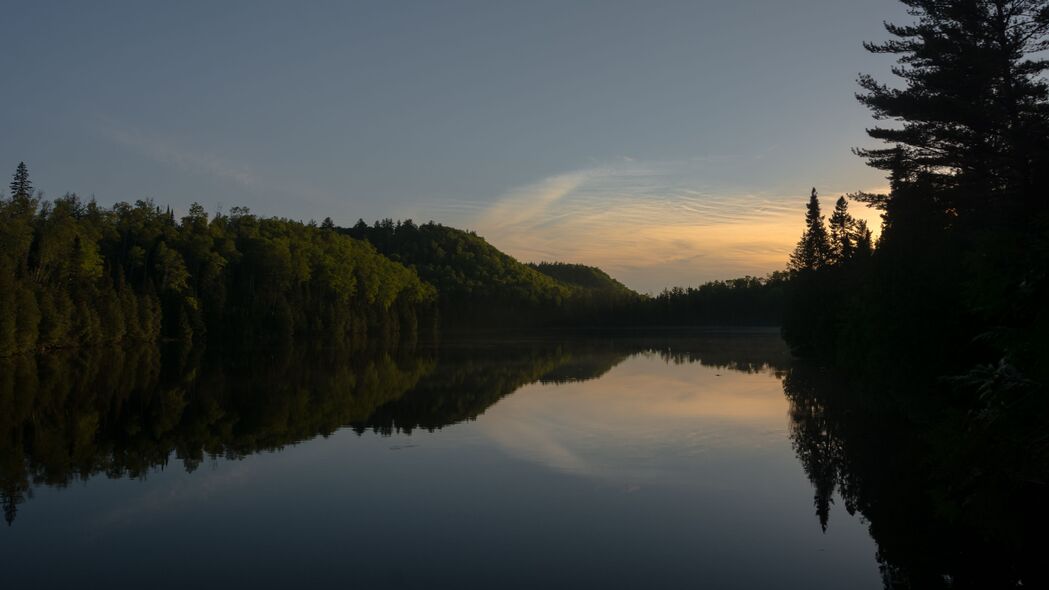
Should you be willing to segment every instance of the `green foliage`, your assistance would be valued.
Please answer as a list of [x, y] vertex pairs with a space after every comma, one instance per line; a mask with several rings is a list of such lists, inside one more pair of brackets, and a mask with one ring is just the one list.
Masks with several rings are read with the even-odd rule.
[[779, 325], [781, 317], [784, 275], [778, 274], [763, 279], [752, 277], [708, 283], [697, 288], [668, 290], [656, 297], [639, 295], [598, 268], [578, 264], [548, 263], [523, 264], [496, 249], [476, 234], [432, 223], [418, 226], [411, 221], [397, 222], [386, 218], [369, 226], [362, 219], [354, 227], [338, 231], [370, 242], [383, 254], [416, 270], [423, 279], [437, 287], [444, 326], [451, 328], [523, 329], [547, 326], [619, 327], [649, 325], [674, 326], [703, 325]]
[[616, 280], [599, 268], [580, 264], [542, 262], [528, 265], [570, 289], [563, 322], [575, 324], [602, 325], [621, 323], [623, 316], [632, 313], [646, 298]]
[[598, 268], [586, 265], [555, 262], [543, 262], [536, 264], [534, 263], [527, 265], [562, 283], [576, 288], [613, 293], [625, 297], [636, 296], [636, 293]]
[[[180, 219], [151, 202], [119, 203], [107, 209], [72, 195], [44, 203], [19, 188], [19, 197], [0, 201], [1, 284], [7, 286], [0, 297], [0, 355], [129, 341], [208, 340], [239, 346], [261, 346], [307, 337], [361, 342], [365, 339], [413, 338], [436, 329], [438, 316], [449, 329], [523, 330], [546, 326], [573, 326], [778, 324], [782, 297], [781, 279], [746, 278], [669, 291], [653, 298], [637, 294], [596, 267], [561, 263], [522, 264], [472, 233], [431, 223], [381, 221], [369, 226], [362, 221], [350, 229], [337, 228], [329, 217], [321, 225], [255, 216], [241, 206], [211, 218], [197, 203]], [[29, 186], [25, 167], [15, 176], [19, 186]]]
[[203, 338], [206, 333], [236, 343], [263, 344], [301, 336], [342, 339], [414, 337], [422, 326], [432, 328], [436, 291], [411, 270], [380, 255], [370, 244], [291, 220], [257, 218], [241, 207], [211, 220], [198, 204], [179, 222], [151, 202], [119, 203], [108, 210], [69, 194], [50, 203], [33, 197], [27, 168], [21, 163], [12, 183], [12, 196], [0, 202], [0, 356], [43, 350], [129, 341], [190, 340]]
[[432, 222], [417, 226], [410, 219], [401, 223], [386, 219], [369, 226], [361, 221], [352, 228], [338, 230], [342, 233], [370, 242], [384, 255], [415, 270], [424, 281], [436, 286], [443, 325], [453, 328], [467, 327], [472, 328], [498, 326], [502, 328], [534, 326], [564, 315], [574, 289], [496, 249], [474, 233], [448, 227]]

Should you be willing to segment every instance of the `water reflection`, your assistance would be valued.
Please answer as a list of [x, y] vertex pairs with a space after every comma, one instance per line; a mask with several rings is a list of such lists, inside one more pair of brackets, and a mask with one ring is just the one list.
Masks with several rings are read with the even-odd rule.
[[[798, 433], [805, 422], [783, 395], [782, 379], [796, 379], [784, 346], [775, 333], [683, 335], [663, 338], [603, 337], [446, 342], [439, 346], [370, 351], [298, 348], [245, 356], [173, 349], [101, 350], [3, 361], [0, 397], [0, 488], [9, 526], [0, 535], [0, 549], [13, 563], [10, 580], [30, 582], [56, 558], [69, 567], [48, 571], [44, 585], [123, 586], [164, 570], [151, 584], [277, 587], [355, 583], [359, 587], [535, 587], [539, 586], [676, 587], [692, 584], [720, 587], [870, 588], [879, 585], [872, 542], [858, 519], [828, 509], [832, 525], [824, 532], [811, 512], [812, 488], [797, 459], [814, 475], [823, 467], [790, 445], [791, 424]], [[114, 553], [130, 556], [119, 571], [107, 567]], [[180, 555], [181, 571], [170, 572], [170, 555]]]
[[[708, 457], [720, 456], [738, 450], [779, 444], [785, 436], [786, 403], [779, 388], [768, 386], [778, 371], [767, 364], [749, 366], [750, 373], [730, 375], [726, 364], [702, 363], [703, 357], [691, 356], [702, 368], [683, 362], [677, 353], [663, 349], [638, 353], [619, 363], [606, 380], [564, 382], [553, 388], [543, 381], [523, 387], [488, 412], [480, 428], [492, 440], [511, 453], [561, 471], [616, 480], [628, 485], [640, 485], [646, 480], [670, 481], [680, 479], [679, 474], [692, 478]], [[707, 482], [721, 478], [723, 474], [712, 473]]]
[[784, 391], [791, 404], [791, 437], [798, 456], [814, 488], [815, 512], [824, 530], [833, 530], [832, 504], [837, 496], [849, 514], [862, 514], [878, 547], [877, 556], [885, 588], [982, 588], [1049, 587], [1049, 572], [1041, 543], [1048, 520], [1046, 494], [1044, 440], [1021, 440], [1013, 426], [1002, 422], [987, 423], [976, 419], [965, 408], [954, 408], [929, 392], [865, 391], [820, 368], [796, 362], [784, 378]]
[[433, 356], [384, 352], [364, 355], [332, 350], [284, 349], [257, 356], [228, 358], [206, 357], [186, 350], [164, 350], [148, 346], [129, 349], [104, 349], [39, 357], [3, 359], [0, 405], [0, 490], [7, 523], [14, 521], [19, 504], [31, 496], [32, 485], [60, 487], [97, 475], [139, 478], [175, 459], [190, 473], [208, 457], [238, 458], [332, 432], [347, 424], [367, 420], [378, 407], [405, 394], [434, 369]]
[[[597, 379], [632, 355], [644, 352], [678, 365], [695, 362], [714, 367], [750, 372], [782, 370], [786, 359], [781, 341], [773, 334], [743, 335], [707, 334], [681, 338], [580, 338], [523, 340], [508, 342], [458, 341], [435, 347], [375, 351], [287, 348], [234, 357], [175, 348], [99, 349], [43, 356], [0, 359], [0, 495], [8, 525], [15, 520], [19, 505], [32, 497], [33, 486], [64, 487], [97, 474], [138, 479], [174, 460], [191, 473], [208, 457], [236, 458], [326, 435], [348, 425], [360, 433], [370, 430], [383, 434], [435, 429], [477, 417], [500, 399], [530, 383], [565, 384]], [[707, 398], [709, 408], [740, 407], [723, 399]], [[630, 411], [640, 410], [645, 403], [638, 397]]]
[[[491, 571], [467, 586], [491, 585], [522, 559], [570, 569], [584, 582], [601, 569], [606, 585], [621, 586], [640, 572], [663, 572], [660, 585], [678, 587], [688, 575], [717, 586], [940, 588], [1049, 587], [1038, 541], [1046, 523], [1044, 464], [1036, 444], [1010, 436], [1009, 424], [982, 425], [923, 396], [859, 393], [828, 372], [790, 360], [776, 334], [695, 334], [663, 338], [607, 337], [445, 342], [441, 346], [375, 350], [288, 348], [250, 355], [148, 347], [88, 351], [0, 360], [0, 497], [10, 532], [0, 543], [8, 555], [34, 555], [33, 540], [88, 561], [101, 530], [136, 526], [144, 537], [119, 537], [132, 553], [143, 539], [159, 539], [154, 520], [170, 515], [163, 533], [200, 540], [201, 535], [227, 534], [229, 543], [245, 541], [259, 514], [241, 506], [281, 502], [288, 514], [283, 530], [308, 529], [317, 539], [304, 545], [320, 551], [324, 529], [336, 536], [356, 527], [399, 544], [400, 550], [433, 571], [466, 575], [485, 555]], [[398, 559], [358, 543], [355, 565], [374, 586], [406, 585], [382, 576]], [[425, 531], [454, 531], [452, 547], [469, 547], [465, 557], [446, 554], [429, 543], [403, 545], [420, 521]], [[54, 511], [56, 498], [70, 498], [64, 517], [18, 521], [19, 509], [40, 501]], [[107, 488], [106, 480], [150, 479], [145, 491]], [[59, 542], [49, 531], [60, 527], [83, 544]], [[494, 553], [493, 539], [516, 546], [518, 553]], [[197, 511], [210, 516], [190, 527], [181, 522]], [[550, 581], [537, 574], [520, 578], [534, 586]], [[730, 563], [761, 564], [744, 574]], [[191, 477], [202, 464], [224, 465]], [[373, 522], [354, 509], [372, 506]], [[302, 513], [314, 505], [324, 517]], [[60, 491], [80, 480], [89, 485]]]

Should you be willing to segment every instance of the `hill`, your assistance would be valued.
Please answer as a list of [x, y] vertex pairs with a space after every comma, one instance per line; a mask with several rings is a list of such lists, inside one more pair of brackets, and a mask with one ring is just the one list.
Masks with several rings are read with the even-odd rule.
[[368, 241], [381, 253], [392, 260], [414, 269], [422, 279], [436, 287], [443, 326], [455, 328], [514, 328], [556, 324], [588, 324], [608, 319], [612, 313], [640, 301], [642, 297], [598, 268], [576, 264], [554, 263], [525, 264], [502, 252], [474, 233], [431, 222], [418, 226], [410, 220], [400, 222], [387, 219], [369, 225], [362, 220], [352, 228], [338, 230], [352, 237]]
[[637, 297], [638, 294], [621, 283], [599, 268], [587, 265], [556, 262], [542, 262], [538, 263], [529, 263], [528, 266], [572, 288], [619, 294], [625, 297]]
[[392, 260], [414, 269], [423, 280], [436, 287], [443, 325], [454, 327], [487, 327], [528, 326], [538, 321], [545, 322], [562, 315], [573, 292], [572, 288], [502, 252], [474, 233], [431, 222], [418, 226], [410, 220], [401, 222], [385, 219], [370, 226], [360, 220], [353, 228], [340, 228], [340, 232], [371, 243], [380, 253]]

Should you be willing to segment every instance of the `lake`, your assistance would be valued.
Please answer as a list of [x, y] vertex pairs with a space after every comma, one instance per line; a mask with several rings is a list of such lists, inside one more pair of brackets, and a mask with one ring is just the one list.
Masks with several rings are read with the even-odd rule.
[[0, 528], [6, 587], [198, 587], [519, 588], [554, 587], [652, 588], [881, 588], [884, 568], [864, 517], [821, 481], [809, 441], [811, 408], [783, 388], [794, 367], [785, 346], [775, 333], [755, 331], [637, 338], [603, 336], [461, 341], [383, 351], [286, 350], [240, 357], [146, 348], [7, 360], [0, 386], [0, 472], [7, 525]]

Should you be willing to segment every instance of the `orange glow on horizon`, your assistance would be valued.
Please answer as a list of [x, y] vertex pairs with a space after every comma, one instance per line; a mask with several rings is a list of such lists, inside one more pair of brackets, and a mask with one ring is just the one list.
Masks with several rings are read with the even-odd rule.
[[[802, 232], [807, 196], [790, 199], [746, 195], [716, 198], [701, 195], [677, 194], [638, 197], [623, 195], [597, 199], [575, 196], [586, 188], [587, 176], [575, 174], [558, 177], [513, 193], [484, 212], [475, 222], [476, 231], [494, 245], [525, 262], [554, 261], [578, 263], [599, 267], [635, 290], [653, 293], [670, 286], [697, 286], [707, 281], [728, 279], [746, 275], [763, 276], [786, 267], [787, 261]], [[880, 230], [880, 212], [850, 201], [850, 214], [866, 221], [876, 238]], [[821, 205], [825, 217], [830, 216], [837, 194], [822, 196]]]

